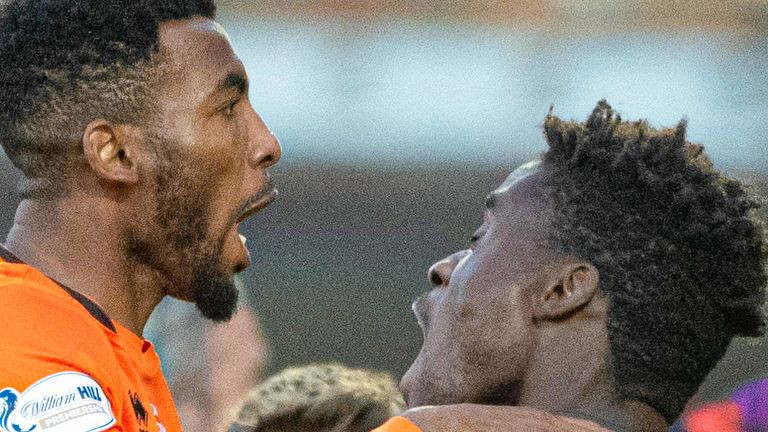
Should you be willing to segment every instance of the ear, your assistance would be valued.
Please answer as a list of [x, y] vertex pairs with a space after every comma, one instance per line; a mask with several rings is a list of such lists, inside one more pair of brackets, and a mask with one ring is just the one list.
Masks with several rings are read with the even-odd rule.
[[135, 160], [135, 147], [131, 137], [119, 126], [102, 119], [96, 119], [87, 125], [83, 135], [82, 142], [85, 157], [93, 171], [99, 178], [111, 182], [134, 184], [138, 181], [138, 172]]
[[590, 264], [582, 262], [562, 264], [543, 290], [538, 292], [534, 302], [534, 315], [535, 319], [552, 320], [562, 318], [580, 309], [589, 303], [599, 290], [599, 271]]

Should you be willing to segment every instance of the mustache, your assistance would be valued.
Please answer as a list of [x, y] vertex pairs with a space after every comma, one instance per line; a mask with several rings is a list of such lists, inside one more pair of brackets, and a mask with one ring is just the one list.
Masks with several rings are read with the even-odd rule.
[[277, 190], [271, 178], [267, 177], [265, 182], [263, 185], [261, 190], [246, 200], [240, 207], [235, 214], [235, 219], [238, 220], [242, 218], [246, 214], [250, 212], [253, 208], [262, 204], [264, 200], [269, 200], [274, 199], [277, 194]]

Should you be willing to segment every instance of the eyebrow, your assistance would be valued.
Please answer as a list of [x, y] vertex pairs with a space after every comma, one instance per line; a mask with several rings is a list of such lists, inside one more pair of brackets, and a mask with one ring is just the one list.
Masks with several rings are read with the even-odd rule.
[[222, 80], [218, 84], [212, 94], [219, 93], [235, 89], [242, 94], [246, 92], [247, 84], [247, 79], [245, 75], [241, 72], [231, 72]]

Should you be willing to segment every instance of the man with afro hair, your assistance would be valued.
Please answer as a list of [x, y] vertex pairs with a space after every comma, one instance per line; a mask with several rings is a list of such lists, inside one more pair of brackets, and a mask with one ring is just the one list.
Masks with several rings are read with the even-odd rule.
[[177, 432], [182, 429], [153, 347], [140, 336], [152, 310], [167, 295], [195, 303], [203, 316], [220, 322], [231, 318], [238, 300], [232, 277], [251, 263], [244, 239], [238, 232], [240, 222], [270, 204], [276, 194], [267, 170], [280, 159], [280, 145], [248, 102], [248, 77], [223, 28], [216, 21], [213, 0], [10, 0], [0, 10], [0, 143], [10, 160], [24, 174], [20, 186], [21, 201], [12, 228], [0, 250], [0, 325], [3, 329], [0, 360], [0, 432], [120, 431]]
[[443, 405], [410, 411], [383, 427], [382, 431], [494, 430], [517, 431], [666, 431], [735, 336], [759, 336], [764, 330], [763, 304], [766, 283], [764, 231], [752, 217], [755, 206], [740, 183], [715, 170], [700, 145], [685, 141], [686, 122], [669, 129], [653, 129], [645, 121], [625, 122], [602, 100], [585, 123], [563, 121], [549, 114], [543, 126], [549, 149], [539, 160], [517, 169], [487, 198], [484, 222], [473, 235], [468, 247], [432, 265], [427, 276], [433, 288], [414, 303], [413, 308], [424, 334], [423, 348], [400, 384], [409, 407]]

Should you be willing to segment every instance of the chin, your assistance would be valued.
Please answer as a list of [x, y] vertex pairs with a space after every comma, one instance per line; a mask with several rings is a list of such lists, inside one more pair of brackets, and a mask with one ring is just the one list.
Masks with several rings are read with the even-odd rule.
[[473, 401], [475, 403], [487, 405], [493, 405], [516, 406], [518, 405], [521, 388], [521, 384], [518, 382], [513, 383], [508, 383], [485, 389], [482, 396]]
[[207, 318], [217, 322], [225, 322], [232, 318], [237, 309], [239, 294], [234, 284], [230, 282], [224, 283], [216, 283], [212, 281], [205, 285], [198, 285], [194, 301], [201, 314]]
[[228, 321], [236, 312], [239, 294], [234, 282], [234, 272], [229, 270], [221, 270], [221, 256], [210, 256], [194, 268], [190, 300], [195, 304], [203, 316], [217, 322]]
[[412, 390], [407, 393], [407, 404], [409, 408], [414, 408], [424, 406], [445, 405], [449, 405], [463, 402], [458, 394], [451, 391], [446, 391], [439, 385], [433, 382], [425, 383], [419, 382], [415, 382]]

